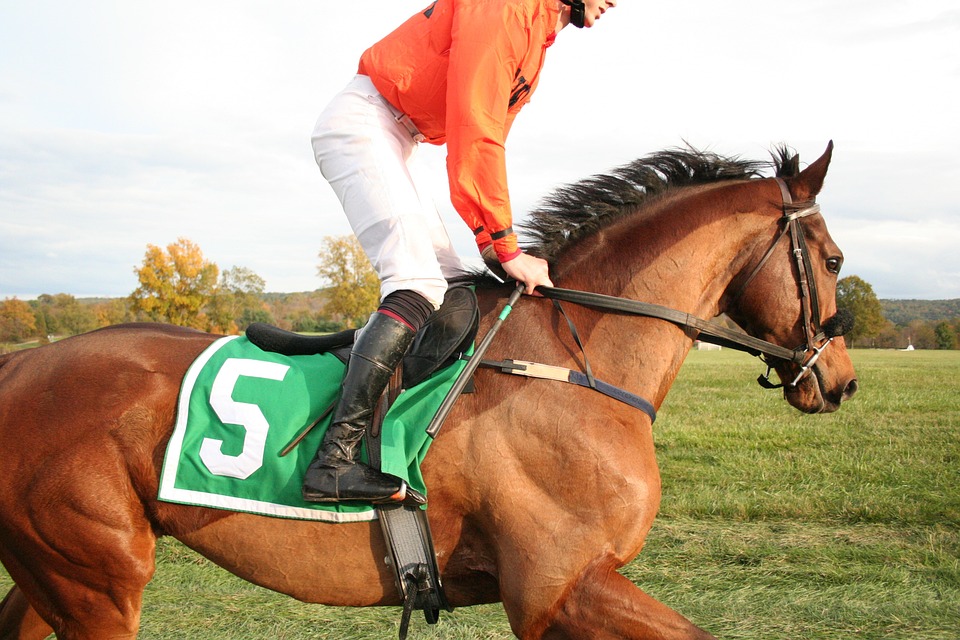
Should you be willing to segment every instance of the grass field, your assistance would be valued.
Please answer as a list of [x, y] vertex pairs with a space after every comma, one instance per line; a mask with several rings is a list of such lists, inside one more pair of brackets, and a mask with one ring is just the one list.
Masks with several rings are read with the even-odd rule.
[[[722, 639], [831, 639], [836, 638], [952, 640], [960, 639], [960, 352], [853, 351], [862, 389], [839, 413], [806, 417], [788, 406], [777, 391], [764, 391], [752, 381], [763, 370], [758, 361], [736, 352], [692, 352], [660, 413], [655, 432], [664, 490], [661, 512], [642, 554], [622, 572], [644, 589]], [[175, 542], [164, 539], [160, 543], [158, 571], [145, 596], [141, 638], [292, 639], [367, 639], [396, 637], [399, 609], [352, 610], [306, 605], [238, 580]], [[428, 626], [415, 615], [409, 639], [512, 639], [501, 606], [463, 608], [442, 616], [438, 626]], [[0, 571], [0, 591], [9, 588], [9, 576]]]

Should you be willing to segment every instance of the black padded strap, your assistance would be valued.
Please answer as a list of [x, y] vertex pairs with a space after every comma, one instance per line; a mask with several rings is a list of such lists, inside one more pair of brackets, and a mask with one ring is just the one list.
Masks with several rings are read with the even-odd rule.
[[312, 355], [329, 352], [341, 347], [353, 345], [356, 329], [351, 329], [332, 334], [320, 336], [307, 336], [284, 330], [274, 326], [263, 323], [252, 323], [246, 330], [246, 337], [255, 345], [265, 351], [280, 353], [287, 355]]

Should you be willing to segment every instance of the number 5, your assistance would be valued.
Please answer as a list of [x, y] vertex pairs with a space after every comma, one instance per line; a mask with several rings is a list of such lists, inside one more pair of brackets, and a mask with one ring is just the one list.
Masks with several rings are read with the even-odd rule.
[[233, 401], [232, 394], [240, 376], [282, 380], [289, 369], [288, 365], [248, 359], [229, 358], [224, 362], [215, 379], [210, 392], [210, 404], [223, 424], [234, 424], [243, 427], [246, 431], [242, 452], [237, 456], [226, 455], [222, 451], [223, 440], [206, 438], [202, 441], [199, 455], [201, 460], [210, 472], [215, 475], [246, 479], [262, 466], [267, 434], [270, 425], [257, 404]]

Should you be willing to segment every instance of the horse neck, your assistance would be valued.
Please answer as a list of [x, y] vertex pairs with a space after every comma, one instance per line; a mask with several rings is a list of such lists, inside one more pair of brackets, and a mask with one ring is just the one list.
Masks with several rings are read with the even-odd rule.
[[[768, 235], [760, 229], [774, 230], [771, 199], [751, 181], [687, 188], [623, 219], [585, 240], [557, 263], [554, 280], [559, 287], [589, 291], [653, 303], [709, 319], [724, 312], [725, 294]], [[574, 314], [589, 353], [596, 354], [610, 382], [641, 393], [659, 406], [694, 341], [691, 333], [663, 320], [627, 317], [579, 308]]]

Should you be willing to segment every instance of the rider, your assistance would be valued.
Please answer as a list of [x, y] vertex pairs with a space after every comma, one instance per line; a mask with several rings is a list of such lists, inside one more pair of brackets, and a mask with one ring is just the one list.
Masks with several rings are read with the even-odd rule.
[[525, 284], [528, 295], [539, 285], [552, 286], [546, 261], [520, 251], [514, 231], [505, 171], [504, 141], [515, 117], [535, 89], [546, 52], [560, 30], [571, 22], [578, 27], [591, 27], [617, 0], [438, 0], [361, 54], [358, 74], [321, 114], [311, 139], [321, 173], [335, 191], [359, 241], [381, 280], [381, 304], [355, 340], [333, 420], [305, 477], [302, 490], [304, 500], [315, 502], [423, 503], [425, 499], [398, 478], [358, 463], [359, 445], [373, 415], [374, 406], [418, 330], [443, 300], [448, 277], [457, 273], [461, 265], [437, 211], [424, 189], [415, 155], [419, 141], [447, 145], [447, 170], [452, 204], [476, 235], [477, 246], [486, 260], [498, 262], [509, 276]]

